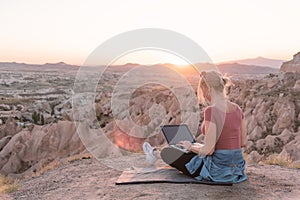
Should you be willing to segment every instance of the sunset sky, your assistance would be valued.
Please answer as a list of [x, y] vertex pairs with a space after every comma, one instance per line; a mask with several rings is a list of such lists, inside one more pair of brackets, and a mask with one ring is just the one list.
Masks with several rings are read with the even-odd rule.
[[[131, 0], [123, 1], [112, 0], [106, 1], [80, 0], [28, 0], [24, 1], [8, 0], [0, 0], [0, 62], [16, 62], [35, 63], [58, 62], [62, 61], [72, 64], [82, 64], [90, 53], [104, 41], [120, 33], [140, 28], [158, 28], [169, 29], [183, 34], [198, 43], [208, 54], [214, 62], [256, 57], [261, 56], [269, 58], [288, 60], [300, 50], [300, 29], [299, 25], [300, 15], [300, 2], [296, 0], [251, 0], [247, 1], [243, 0], [218, 0], [205, 1], [195, 0], [178, 1], [172, 0]], [[151, 52], [141, 53], [123, 58], [121, 62], [143, 62], [147, 64], [153, 62], [179, 62], [174, 56], [157, 53], [151, 56]]]

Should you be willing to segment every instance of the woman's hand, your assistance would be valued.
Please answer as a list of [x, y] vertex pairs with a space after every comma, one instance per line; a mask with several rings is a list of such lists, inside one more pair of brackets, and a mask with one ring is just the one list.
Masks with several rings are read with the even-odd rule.
[[181, 146], [186, 149], [189, 150], [190, 150], [190, 149], [192, 145], [193, 144], [189, 141], [181, 141], [176, 145]]

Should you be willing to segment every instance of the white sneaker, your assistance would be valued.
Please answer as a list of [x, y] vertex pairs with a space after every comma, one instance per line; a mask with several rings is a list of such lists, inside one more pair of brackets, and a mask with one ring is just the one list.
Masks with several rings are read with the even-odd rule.
[[143, 145], [143, 150], [146, 155], [146, 158], [147, 162], [151, 163], [152, 165], [158, 158], [154, 156], [153, 152], [155, 148], [151, 146], [148, 142], [145, 142]]

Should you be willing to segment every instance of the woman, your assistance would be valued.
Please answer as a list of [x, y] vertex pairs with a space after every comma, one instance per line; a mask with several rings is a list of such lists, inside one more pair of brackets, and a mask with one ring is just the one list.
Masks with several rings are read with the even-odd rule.
[[[161, 151], [160, 156], [166, 163], [187, 175], [199, 180], [205, 180], [217, 182], [225, 182], [236, 183], [241, 182], [247, 179], [245, 172], [245, 161], [242, 154], [242, 147], [246, 146], [246, 129], [244, 117], [242, 111], [238, 105], [229, 101], [226, 97], [226, 87], [231, 83], [229, 79], [223, 76], [219, 73], [215, 71], [210, 71], [201, 73], [198, 89], [198, 97], [201, 103], [210, 105], [204, 110], [204, 121], [201, 128], [202, 132], [205, 136], [204, 141], [204, 145], [197, 143], [192, 143], [188, 141], [181, 141], [178, 145], [188, 149], [191, 153], [184, 154], [180, 151], [170, 147], [165, 148]], [[156, 148], [151, 147], [149, 143], [144, 143], [143, 148], [149, 162], [153, 162], [157, 159], [159, 152]]]

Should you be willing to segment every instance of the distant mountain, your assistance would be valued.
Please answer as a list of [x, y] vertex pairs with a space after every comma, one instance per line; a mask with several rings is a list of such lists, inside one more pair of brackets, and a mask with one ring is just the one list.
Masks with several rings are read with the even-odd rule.
[[[261, 74], [278, 73], [280, 69], [276, 68], [259, 66], [253, 65], [245, 65], [237, 63], [233, 63], [219, 64], [215, 65], [210, 63], [197, 63], [196, 65], [200, 71], [212, 70], [217, 66], [219, 70], [223, 73], [242, 75], [243, 74]], [[55, 63], [47, 63], [42, 65], [34, 64], [30, 64], [10, 62], [0, 62], [0, 70], [13, 71], [76, 71], [81, 67], [79, 66], [67, 64], [63, 62]], [[167, 63], [157, 64], [153, 65], [154, 66], [168, 67], [184, 75], [188, 75], [200, 73], [191, 65], [183, 66], [178, 66], [173, 64]], [[123, 65], [115, 65], [106, 69], [113, 72], [126, 72], [131, 69], [142, 65], [134, 63], [128, 63]]]
[[285, 60], [271, 59], [262, 57], [259, 57], [255, 58], [245, 59], [230, 61], [220, 63], [218, 64], [223, 64], [236, 63], [244, 65], [253, 65], [257, 66], [270, 67], [278, 69], [280, 68], [283, 62], [285, 62]]
[[227, 64], [221, 64], [217, 65], [219, 69], [222, 73], [237, 74], [263, 74], [278, 73], [279, 71], [279, 69], [274, 68], [270, 67], [266, 67], [251, 65], [244, 65], [237, 63], [231, 63]]
[[274, 74], [279, 73], [279, 69], [274, 68], [270, 67], [266, 67], [251, 65], [244, 65], [237, 63], [218, 64], [216, 65], [209, 63], [197, 63], [193, 66], [197, 66], [197, 70], [191, 65], [187, 65], [183, 67], [178, 66], [170, 64], [158, 64], [158, 66], [167, 67], [171, 68], [180, 73], [184, 75], [188, 75], [197, 74], [202, 71], [208, 71], [213, 70], [217, 68], [221, 73], [226, 74], [242, 76], [258, 76], [256, 75], [262, 76], [273, 73]]
[[41, 64], [28, 64], [24, 63], [8, 62], [0, 62], [0, 70], [15, 71], [50, 71], [69, 70], [78, 70], [79, 68], [79, 66], [67, 64], [63, 62], [53, 63], [48, 63], [40, 65]]

